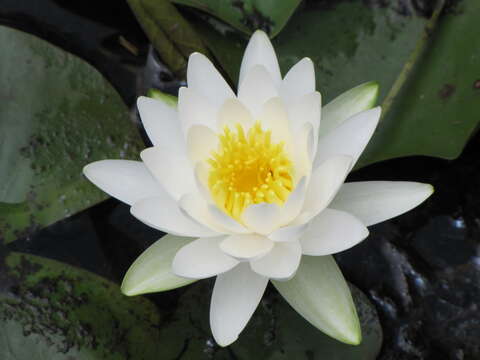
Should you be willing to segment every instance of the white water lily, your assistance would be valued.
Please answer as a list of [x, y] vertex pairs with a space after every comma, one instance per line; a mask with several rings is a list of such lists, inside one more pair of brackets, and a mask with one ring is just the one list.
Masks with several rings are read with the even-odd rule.
[[188, 284], [194, 280], [217, 276], [211, 301], [210, 320], [213, 336], [219, 345], [226, 346], [235, 341], [249, 320], [260, 301], [269, 280], [298, 312], [319, 329], [343, 342], [357, 345], [361, 339], [359, 322], [348, 287], [331, 254], [346, 250], [368, 237], [367, 227], [403, 213], [420, 204], [432, 193], [431, 185], [411, 182], [344, 182], [375, 130], [382, 110], [373, 107], [378, 89], [375, 83], [363, 84], [343, 94], [322, 108], [320, 93], [315, 90], [314, 66], [309, 58], [302, 59], [282, 78], [274, 50], [266, 34], [258, 30], [251, 38], [242, 61], [237, 96], [206, 57], [196, 52], [189, 57], [186, 87], [179, 89], [178, 109], [157, 100], [141, 97], [138, 101], [138, 108], [146, 131], [154, 146], [141, 152], [142, 162], [121, 160], [104, 160], [87, 165], [83, 172], [91, 181], [106, 192], [131, 206], [131, 213], [144, 223], [169, 234], [156, 242], [137, 259], [125, 276], [121, 291], [128, 295], [167, 290]]

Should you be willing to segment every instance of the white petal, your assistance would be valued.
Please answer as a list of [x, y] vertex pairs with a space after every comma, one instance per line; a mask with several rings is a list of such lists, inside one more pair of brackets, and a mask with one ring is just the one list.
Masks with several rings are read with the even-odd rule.
[[268, 237], [275, 242], [287, 242], [296, 241], [300, 239], [300, 238], [305, 232], [308, 228], [309, 224], [308, 222], [300, 222], [302, 223], [291, 224], [287, 226], [281, 227], [272, 232]]
[[259, 303], [262, 297], [268, 282], [268, 278], [259, 275], [252, 271], [247, 263], [242, 263], [228, 272], [219, 275], [216, 280], [212, 296], [210, 311], [210, 323], [213, 335], [217, 343], [221, 346], [227, 346], [234, 342], [247, 324]]
[[293, 277], [300, 263], [302, 253], [300, 244], [295, 241], [293, 242], [288, 242], [276, 243], [273, 249], [266, 255], [258, 259], [251, 260], [250, 263], [252, 270], [259, 274], [272, 279], [285, 280]]
[[314, 64], [310, 58], [304, 58], [298, 62], [288, 71], [283, 80], [281, 86], [280, 93], [285, 102], [289, 103], [296, 100], [300, 97], [309, 93], [315, 92], [315, 75]]
[[264, 67], [260, 65], [257, 65], [250, 69], [244, 80], [239, 85], [238, 97], [243, 104], [248, 108], [255, 120], [258, 117], [262, 109], [263, 104], [268, 100], [274, 97], [278, 96], [278, 91], [273, 82], [270, 75]]
[[131, 205], [138, 200], [149, 197], [157, 196], [163, 193], [161, 186], [155, 179], [142, 162], [126, 160], [101, 160], [86, 165], [83, 169], [83, 173], [88, 179], [103, 191], [123, 202]]
[[165, 147], [170, 149], [177, 150], [184, 146], [184, 140], [182, 135], [181, 128], [176, 108], [174, 108], [161, 101], [142, 96], [137, 99], [137, 107], [144, 127], [147, 134], [153, 145]]
[[216, 205], [210, 204], [208, 210], [217, 223], [222, 227], [229, 233], [240, 234], [248, 233], [250, 231], [228, 215], [222, 210], [218, 209]]
[[163, 196], [144, 199], [134, 203], [130, 210], [133, 216], [148, 225], [164, 232], [180, 236], [199, 237], [215, 236], [219, 234], [186, 216], [180, 209], [176, 201], [165, 193]]
[[223, 241], [224, 237], [216, 237], [212, 238], [200, 238], [182, 247], [176, 254], [173, 260], [172, 266], [172, 270], [176, 275], [188, 278], [199, 279], [211, 277], [227, 271], [231, 269], [238, 264], [238, 261], [222, 252], [219, 247], [219, 243]]
[[128, 270], [122, 282], [121, 289], [122, 293], [128, 296], [171, 290], [191, 283], [195, 280], [179, 277], [173, 274], [171, 265], [174, 257], [179, 249], [192, 241], [194, 239], [167, 234], [149, 247], [138, 257]]
[[262, 31], [257, 30], [251, 37], [244, 54], [240, 68], [239, 85], [243, 82], [248, 75], [251, 69], [257, 65], [262, 65], [269, 73], [276, 87], [279, 88], [281, 83], [281, 77], [279, 65], [275, 51], [267, 35]]
[[218, 114], [217, 127], [219, 131], [223, 132], [223, 128], [227, 126], [234, 129], [237, 124], [241, 124], [243, 128], [246, 132], [254, 123], [253, 117], [250, 112], [239, 100], [235, 98], [226, 100], [221, 107]]
[[323, 136], [327, 134], [346, 120], [357, 113], [370, 109], [374, 106], [378, 95], [379, 88], [378, 83], [372, 82], [368, 82], [355, 87], [343, 93], [326, 105], [322, 110], [322, 125], [320, 128], [320, 136]]
[[316, 146], [313, 127], [310, 123], [304, 123], [302, 128], [293, 133], [294, 145], [293, 151], [292, 153], [293, 157], [293, 161], [295, 168], [295, 176], [297, 179], [305, 176], [309, 176], [311, 172], [314, 155], [316, 150]]
[[280, 97], [274, 97], [264, 103], [259, 117], [263, 129], [272, 130], [272, 141], [277, 143], [284, 141], [288, 152], [292, 142], [287, 111]]
[[241, 259], [250, 259], [259, 257], [264, 255], [268, 253], [273, 247], [273, 242], [266, 237], [260, 235], [252, 234], [246, 234], [244, 235], [231, 235], [224, 240], [220, 245], [221, 250], [227, 254], [236, 258]]
[[205, 163], [201, 162], [200, 162], [195, 165], [195, 181], [197, 188], [200, 193], [208, 203], [212, 203], [213, 200], [212, 200], [210, 192], [208, 188], [208, 177], [209, 171], [208, 167]]
[[182, 196], [179, 201], [179, 206], [182, 211], [189, 217], [193, 220], [205, 226], [214, 230], [219, 233], [225, 233], [225, 229], [219, 226], [208, 210], [208, 204], [200, 194], [201, 193], [190, 193]]
[[420, 204], [430, 196], [434, 190], [430, 184], [412, 182], [394, 181], [370, 181], [368, 182], [357, 182], [347, 183], [343, 185], [330, 205], [331, 208], [348, 212], [352, 214], [362, 221], [367, 227], [402, 214], [412, 209]]
[[310, 123], [313, 127], [315, 134], [317, 134], [320, 126], [321, 112], [321, 96], [319, 92], [313, 92], [305, 95], [299, 98], [294, 101], [289, 102], [287, 105], [290, 122], [291, 127], [294, 132], [299, 130], [305, 122]]
[[312, 218], [328, 206], [343, 183], [350, 169], [351, 157], [342, 155], [337, 155], [325, 161], [316, 169], [314, 171], [311, 178], [305, 199], [303, 211], [308, 212]]
[[194, 163], [208, 160], [212, 155], [212, 151], [216, 150], [218, 145], [218, 136], [209, 128], [203, 125], [194, 125], [189, 128], [187, 136], [187, 144], [189, 159]]
[[297, 184], [295, 188], [290, 194], [282, 209], [283, 214], [282, 225], [287, 225], [298, 216], [303, 207], [307, 188], [307, 181], [306, 177], [302, 177]]
[[179, 199], [183, 194], [193, 192], [196, 186], [195, 182], [193, 169], [185, 153], [177, 153], [166, 150], [168, 149], [157, 147], [151, 147], [142, 151], [140, 155], [145, 164], [155, 177], [157, 180], [174, 199]]
[[188, 87], [207, 98], [208, 100], [218, 108], [226, 99], [235, 97], [235, 95], [228, 84], [207, 57], [199, 53], [192, 53], [188, 59], [187, 78]]
[[349, 288], [333, 257], [329, 256], [310, 257], [304, 256], [295, 276], [290, 281], [273, 281], [274, 285], [280, 293], [295, 310], [314, 326], [334, 338], [345, 343], [356, 345], [361, 342], [361, 333], [360, 324]]
[[186, 214], [197, 222], [217, 231], [218, 233], [227, 234], [238, 234], [247, 233], [248, 231], [244, 226], [240, 224], [220, 210], [215, 205], [207, 203], [200, 193], [190, 193], [182, 196], [179, 202], [179, 206]]
[[326, 209], [310, 221], [308, 230], [303, 235], [300, 241], [304, 255], [320, 256], [334, 254], [348, 249], [356, 245], [367, 237], [369, 232], [363, 223], [352, 215], [342, 211], [331, 209]]
[[347, 120], [323, 137], [319, 139], [317, 152], [313, 167], [315, 168], [322, 162], [333, 155], [341, 154], [353, 157], [352, 168], [353, 167], [371, 138], [378, 123], [381, 113], [380, 106], [372, 109], [364, 111], [353, 116]]
[[178, 115], [181, 125], [182, 130], [184, 135], [187, 135], [189, 128], [194, 125], [203, 125], [215, 131], [216, 129], [216, 120], [218, 109], [213, 105], [204, 97], [190, 88], [181, 87], [179, 90], [178, 105]]
[[266, 235], [269, 234], [278, 227], [279, 227], [282, 221], [282, 209], [278, 205], [269, 203], [260, 203], [258, 204], [253, 204], [247, 207], [244, 211], [242, 218], [245, 225], [253, 232]]

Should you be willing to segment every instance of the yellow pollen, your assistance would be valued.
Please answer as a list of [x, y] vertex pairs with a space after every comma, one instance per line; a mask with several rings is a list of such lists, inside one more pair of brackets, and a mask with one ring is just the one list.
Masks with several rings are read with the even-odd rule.
[[271, 138], [271, 131], [263, 131], [259, 121], [246, 134], [240, 124], [236, 124], [236, 131], [225, 126], [223, 133], [219, 134], [219, 145], [217, 151], [212, 152], [212, 157], [206, 162], [210, 165], [208, 183], [213, 198], [218, 206], [235, 219], [240, 220], [244, 209], [251, 204], [267, 202], [282, 205], [286, 200], [293, 188], [293, 166], [284, 149], [284, 142], [274, 143]]

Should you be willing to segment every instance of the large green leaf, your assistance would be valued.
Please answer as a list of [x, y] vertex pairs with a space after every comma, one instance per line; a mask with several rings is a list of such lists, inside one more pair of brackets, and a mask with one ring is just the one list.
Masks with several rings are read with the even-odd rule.
[[374, 360], [378, 354], [382, 343], [382, 333], [376, 312], [365, 296], [356, 287], [352, 290], [362, 325], [363, 336], [363, 342], [357, 346], [346, 345], [329, 337], [311, 325], [292, 309], [278, 293], [273, 291], [267, 293], [249, 323], [236, 342], [227, 348], [218, 348], [214, 344], [209, 325], [209, 310], [211, 287], [208, 281], [204, 280], [191, 285], [181, 297], [175, 313], [164, 323], [160, 331], [160, 336], [169, 346], [162, 347], [159, 353], [159, 359], [174, 359], [178, 358], [195, 360], [204, 358], [209, 355], [216, 359], [229, 359], [233, 358], [244, 359], [280, 360], [303, 359], [356, 360]]
[[171, 70], [176, 73], [182, 75], [186, 69], [187, 59], [190, 54], [195, 51], [201, 52], [207, 55], [207, 51], [201, 39], [195, 32], [191, 26], [168, 0], [127, 0], [130, 6], [140, 24], [162, 59]]
[[272, 37], [276, 36], [285, 25], [302, 0], [284, 0], [280, 1], [276, 0], [170, 0], [175, 3], [191, 6], [208, 13], [220, 19], [246, 34], [251, 34], [257, 29], [262, 29], [268, 33]]
[[[478, 22], [480, 15], [480, 2], [476, 0], [465, 0], [458, 2], [455, 12], [449, 12], [439, 19], [434, 32], [429, 30], [420, 41], [419, 46], [397, 81], [398, 88], [393, 87], [384, 103], [385, 112], [374, 138], [361, 160], [362, 165], [386, 159], [411, 155], [426, 155], [452, 159], [459, 156], [469, 138], [477, 129], [480, 122], [480, 42]], [[408, 66], [417, 64], [410, 73]]]
[[107, 197], [82, 177], [82, 166], [93, 161], [106, 158], [137, 158], [142, 143], [137, 131], [129, 119], [128, 110], [112, 86], [90, 65], [78, 58], [31, 35], [0, 25], [0, 43], [2, 47], [0, 54], [0, 97], [3, 101], [0, 107], [0, 237], [9, 242], [28, 234], [33, 230], [52, 223], [103, 200]]
[[123, 297], [117, 285], [88, 272], [49, 259], [18, 253], [11, 253], [5, 258], [0, 258], [0, 359], [5, 360], [73, 360], [107, 360], [140, 359], [149, 360], [158, 359], [157, 355], [161, 347], [158, 328], [160, 318], [154, 306], [145, 299]]
[[[439, 0], [431, 19], [418, 15], [411, 8], [402, 13], [395, 3], [382, 7], [368, 5], [363, 2], [343, 2], [330, 6], [308, 4], [294, 15], [284, 29], [273, 41], [283, 73], [303, 57], [311, 57], [315, 65], [317, 86], [322, 93], [324, 105], [350, 88], [369, 81], [377, 81], [380, 86], [379, 102], [384, 109], [382, 120], [369, 146], [357, 165], [359, 167], [381, 160], [412, 155], [427, 155], [451, 159], [457, 157], [480, 121], [480, 78], [477, 71], [480, 66], [480, 37], [476, 36], [478, 28], [477, 20], [480, 15], [480, 3], [476, 0], [463, 0], [456, 5], [457, 9], [440, 16], [445, 1]], [[196, 22], [195, 26], [204, 38], [211, 51], [233, 81], [237, 80], [241, 56], [246, 43], [242, 37], [230, 32], [220, 31], [219, 26]]]

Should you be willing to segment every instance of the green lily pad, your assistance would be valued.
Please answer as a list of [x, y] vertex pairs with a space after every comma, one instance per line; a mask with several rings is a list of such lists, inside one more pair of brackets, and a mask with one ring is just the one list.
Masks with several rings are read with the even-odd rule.
[[105, 194], [98, 190], [82, 176], [82, 167], [92, 161], [108, 158], [137, 158], [142, 142], [135, 127], [129, 120], [128, 110], [117, 93], [98, 71], [82, 60], [34, 36], [0, 25], [0, 41], [2, 48], [0, 55], [0, 97], [3, 101], [0, 111], [0, 239], [8, 243], [37, 229], [84, 209], [106, 198]]
[[[458, 156], [480, 121], [480, 74], [480, 39], [477, 35], [477, 20], [480, 15], [480, 3], [475, 0], [465, 0], [457, 3], [456, 10], [439, 16], [445, 1], [438, 1], [436, 10], [430, 19], [407, 9], [407, 13], [402, 12], [395, 3], [381, 7], [360, 2], [344, 1], [327, 7], [310, 3], [295, 13], [283, 31], [273, 40], [283, 75], [294, 64], [304, 57], [310, 57], [315, 65], [317, 88], [322, 92], [323, 102], [327, 103], [343, 92], [368, 81], [376, 81], [380, 84], [379, 102], [384, 111], [379, 127], [356, 168], [386, 159], [414, 155], [425, 155], [452, 159]], [[246, 43], [242, 36], [221, 30], [218, 26], [195, 21], [194, 25], [204, 38], [206, 43], [231, 80], [237, 81], [240, 62]]]
[[249, 323], [236, 342], [227, 348], [221, 348], [216, 345], [212, 337], [209, 324], [209, 307], [212, 282], [204, 280], [189, 286], [181, 297], [175, 313], [165, 321], [160, 330], [160, 336], [169, 346], [162, 347], [159, 353], [159, 358], [164, 359], [182, 358], [195, 360], [204, 358], [208, 356], [215, 359], [260, 359], [265, 360], [312, 359], [346, 360], [352, 359], [374, 360], [380, 351], [382, 340], [382, 332], [375, 309], [361, 291], [352, 287], [353, 294], [361, 322], [363, 334], [363, 342], [357, 346], [346, 345], [329, 337], [311, 325], [290, 307], [286, 302], [273, 288], [267, 292]]
[[244, 33], [249, 34], [253, 33], [257, 29], [262, 29], [268, 33], [272, 37], [276, 36], [282, 29], [302, 0], [285, 0], [281, 1], [273, 0], [180, 0], [172, 0], [172, 2], [193, 7], [210, 14], [220, 19]]
[[98, 359], [107, 360], [139, 359], [150, 360], [156, 359], [161, 346], [158, 337], [158, 326], [160, 319], [155, 307], [144, 298], [127, 298], [122, 295], [118, 286], [94, 274], [48, 259], [20, 253], [11, 253], [4, 258], [0, 258], [0, 358], [4, 360], [28, 360], [33, 358], [40, 360], [94, 360]]
[[178, 11], [175, 6], [171, 4], [169, 0], [128, 0], [129, 5], [146, 34], [162, 59], [171, 70], [179, 75], [183, 75], [186, 68], [188, 56], [193, 52], [196, 51], [206, 54], [208, 53], [201, 39], [196, 33], [191, 26], [182, 16]]
[[403, 85], [397, 93], [395, 87], [391, 92], [391, 105], [386, 98], [384, 105], [387, 111], [383, 117], [375, 135], [374, 141], [370, 144], [360, 161], [362, 165], [400, 156], [417, 155], [435, 156], [447, 159], [453, 159], [459, 156], [468, 140], [477, 129], [480, 123], [480, 39], [478, 35], [478, 19], [480, 15], [480, 2], [476, 0], [464, 0], [458, 3], [454, 12], [449, 12], [439, 19], [433, 33], [425, 35], [426, 47], [411, 61], [416, 65], [410, 73], [404, 71], [405, 79], [399, 78], [399, 82]]

